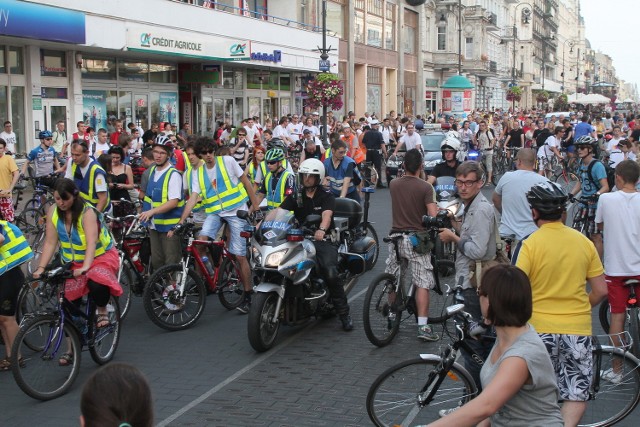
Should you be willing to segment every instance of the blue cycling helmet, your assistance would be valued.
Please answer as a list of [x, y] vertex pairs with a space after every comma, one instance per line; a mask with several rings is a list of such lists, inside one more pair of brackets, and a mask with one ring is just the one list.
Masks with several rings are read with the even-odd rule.
[[52, 133], [48, 130], [43, 130], [45, 131], [40, 131], [39, 134], [38, 138], [42, 140], [42, 139], [51, 138], [52, 138]]

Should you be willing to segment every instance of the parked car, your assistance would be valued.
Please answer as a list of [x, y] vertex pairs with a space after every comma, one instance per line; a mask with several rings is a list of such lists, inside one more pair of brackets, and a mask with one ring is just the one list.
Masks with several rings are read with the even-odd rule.
[[[424, 153], [424, 170], [426, 175], [430, 174], [436, 164], [443, 162], [440, 146], [445, 137], [445, 133], [441, 130], [430, 130], [420, 134], [422, 141], [422, 145]], [[398, 176], [398, 170], [403, 164], [405, 151], [401, 149], [396, 157], [390, 156], [386, 163], [386, 175], [387, 183]]]

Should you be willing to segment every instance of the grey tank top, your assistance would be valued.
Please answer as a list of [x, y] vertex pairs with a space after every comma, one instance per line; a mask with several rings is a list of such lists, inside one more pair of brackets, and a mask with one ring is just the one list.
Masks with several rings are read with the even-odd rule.
[[529, 330], [520, 336], [513, 344], [493, 365], [491, 359], [495, 346], [482, 368], [480, 376], [483, 389], [490, 383], [497, 372], [500, 364], [508, 357], [521, 357], [526, 363], [532, 379], [532, 384], [526, 384], [495, 414], [491, 418], [492, 427], [506, 426], [511, 427], [563, 427], [563, 421], [558, 403], [558, 390], [554, 370], [544, 344], [532, 326], [529, 324]]

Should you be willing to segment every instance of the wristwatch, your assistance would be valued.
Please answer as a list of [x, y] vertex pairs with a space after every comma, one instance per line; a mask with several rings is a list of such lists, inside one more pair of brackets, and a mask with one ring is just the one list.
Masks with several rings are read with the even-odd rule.
[[319, 230], [320, 230], [326, 233], [327, 229], [321, 226], [320, 228], [319, 226]]

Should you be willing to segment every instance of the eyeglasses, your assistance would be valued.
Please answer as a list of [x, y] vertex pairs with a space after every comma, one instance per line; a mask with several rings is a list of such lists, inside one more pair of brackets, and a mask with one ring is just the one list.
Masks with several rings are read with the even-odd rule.
[[411, 127], [407, 127], [407, 130], [412, 130], [415, 128]]
[[579, 146], [575, 147], [579, 150], [582, 149], [586, 149], [589, 147], [587, 146]]
[[246, 136], [246, 134], [237, 134], [238, 137], [242, 136]]
[[212, 150], [203, 150], [199, 153], [202, 155], [210, 154], [214, 153], [215, 150], [211, 149]]
[[477, 180], [472, 180], [464, 181], [456, 179], [454, 182], [457, 187], [464, 187], [468, 188], [472, 186], [476, 183], [480, 181], [479, 179]]
[[267, 164], [270, 165], [274, 165], [280, 161], [267, 161]]
[[164, 150], [161, 151], [157, 150], [159, 151], [154, 150], [153, 153], [155, 155], [167, 155], [168, 157], [168, 152]]

